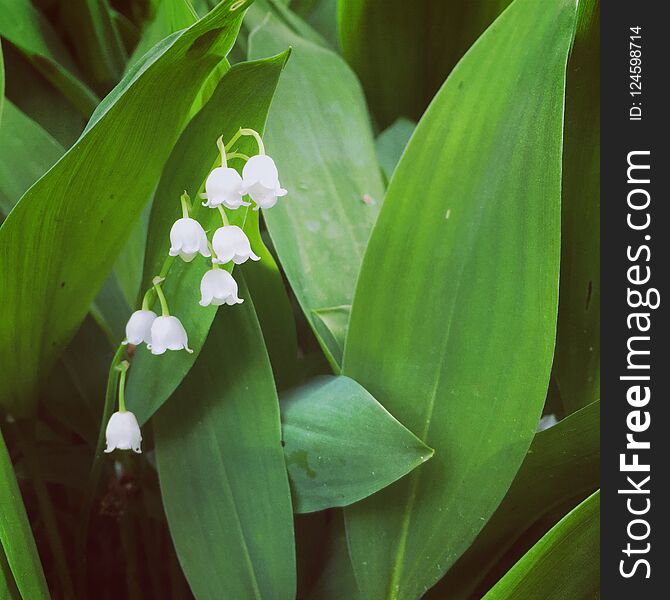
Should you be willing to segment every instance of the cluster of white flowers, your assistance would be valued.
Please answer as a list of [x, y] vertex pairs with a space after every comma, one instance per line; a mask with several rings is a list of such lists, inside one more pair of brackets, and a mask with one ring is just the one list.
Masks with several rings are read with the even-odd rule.
[[[214, 233], [210, 242], [202, 225], [191, 216], [192, 209], [187, 192], [181, 197], [182, 215], [171, 227], [169, 257], [179, 257], [186, 262], [192, 262], [198, 254], [211, 259], [212, 268], [205, 273], [200, 283], [201, 307], [238, 304], [244, 301], [238, 297], [238, 285], [230, 272], [219, 267], [232, 262], [237, 266], [250, 259], [257, 262], [261, 258], [253, 252], [248, 237], [240, 227], [229, 223], [225, 209], [232, 210], [252, 205], [244, 199], [248, 196], [255, 205], [253, 210], [273, 208], [279, 198], [288, 194], [280, 185], [277, 168], [272, 158], [266, 155], [261, 136], [252, 129], [240, 129], [226, 146], [220, 138], [217, 142], [221, 155], [221, 166], [213, 169], [206, 180], [202, 206], [220, 211], [222, 225]], [[145, 295], [141, 309], [134, 312], [127, 323], [125, 344], [136, 346], [144, 343], [154, 356], [163, 354], [168, 350], [193, 352], [188, 346], [188, 335], [179, 318], [171, 315], [161, 285], [164, 277], [155, 277], [153, 286]], [[140, 453], [141, 434], [135, 416], [124, 408], [123, 396], [126, 362], [119, 385], [119, 410], [110, 418], [106, 432], [108, 453], [115, 449], [132, 449]], [[254, 136], [260, 153], [251, 157], [228, 150], [240, 137]], [[241, 158], [246, 161], [241, 175], [234, 169], [227, 166], [227, 159]], [[151, 308], [154, 293], [160, 302], [162, 314], [158, 316]]]

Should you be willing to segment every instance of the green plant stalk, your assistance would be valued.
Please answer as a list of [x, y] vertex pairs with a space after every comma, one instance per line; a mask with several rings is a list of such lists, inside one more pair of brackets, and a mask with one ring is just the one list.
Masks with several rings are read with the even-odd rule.
[[79, 525], [75, 537], [75, 564], [77, 568], [77, 587], [80, 597], [85, 597], [87, 556], [86, 555], [86, 544], [91, 510], [98, 487], [103, 465], [103, 449], [105, 442], [105, 436], [106, 424], [114, 411], [119, 378], [117, 368], [121, 361], [126, 347], [121, 344], [117, 349], [109, 369], [106, 391], [99, 433], [88, 482], [79, 520]]
[[64, 598], [71, 599], [75, 598], [73, 585], [66, 560], [66, 556], [53, 507], [46, 484], [44, 480], [34, 446], [34, 433], [25, 422], [17, 422], [17, 436], [24, 459], [37, 499], [39, 512], [44, 523], [47, 540], [54, 563], [58, 579]]

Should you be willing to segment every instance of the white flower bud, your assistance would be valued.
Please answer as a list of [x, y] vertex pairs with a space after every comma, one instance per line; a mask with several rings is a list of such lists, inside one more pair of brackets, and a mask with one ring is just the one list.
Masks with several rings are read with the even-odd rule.
[[276, 204], [278, 198], [286, 195], [288, 191], [280, 187], [277, 168], [272, 158], [266, 155], [257, 155], [250, 158], [245, 165], [243, 169], [243, 193], [249, 194], [256, 204], [255, 210], [262, 208], [270, 208]]
[[231, 305], [242, 303], [244, 301], [238, 297], [238, 286], [234, 278], [228, 271], [221, 269], [213, 269], [206, 272], [202, 278], [200, 287], [202, 298], [200, 302], [201, 306], [215, 305], [216, 306], [224, 304]]
[[134, 414], [129, 411], [120, 411], [114, 413], [110, 418], [106, 428], [106, 447], [105, 452], [110, 454], [114, 449], [127, 450], [132, 450], [137, 453], [141, 453], [141, 444], [142, 438], [140, 428]]
[[222, 205], [230, 209], [236, 209], [242, 206], [248, 206], [249, 202], [243, 202], [242, 178], [235, 169], [226, 167], [218, 167], [213, 170], [208, 177], [205, 184], [206, 193], [202, 196], [208, 200], [203, 205], [211, 208], [215, 208]]
[[214, 234], [212, 241], [212, 246], [216, 255], [212, 262], [219, 264], [224, 264], [232, 261], [236, 264], [241, 264], [250, 259], [257, 261], [261, 258], [255, 254], [251, 248], [249, 239], [240, 227], [233, 225], [229, 225], [218, 228]]
[[127, 344], [138, 345], [144, 342], [149, 344], [151, 340], [150, 333], [153, 322], [157, 316], [152, 310], [136, 310], [130, 317], [125, 329], [126, 335], [126, 340], [122, 343]]
[[171, 247], [169, 251], [169, 256], [180, 256], [184, 261], [189, 262], [199, 253], [206, 257], [211, 256], [205, 231], [197, 220], [189, 218], [181, 218], [174, 223], [171, 229], [170, 234]]
[[166, 350], [173, 350], [175, 351], [184, 349], [188, 352], [194, 352], [188, 346], [188, 341], [187, 334], [182, 324], [178, 318], [174, 316], [160, 316], [155, 319], [151, 327], [151, 343], [147, 345], [153, 355], [159, 355], [164, 354]]

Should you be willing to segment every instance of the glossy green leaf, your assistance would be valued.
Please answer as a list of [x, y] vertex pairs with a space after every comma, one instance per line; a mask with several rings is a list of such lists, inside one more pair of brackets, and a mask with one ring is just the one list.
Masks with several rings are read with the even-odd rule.
[[167, 36], [194, 23], [199, 18], [188, 0], [163, 0], [157, 5], [154, 17], [146, 26], [142, 33], [141, 37], [128, 62], [132, 64], [138, 60], [154, 45]]
[[38, 600], [50, 598], [42, 568], [33, 537], [9, 455], [1, 431], [0, 433], [0, 554], [4, 549], [4, 553], [16, 584], [23, 597]]
[[[4, 119], [0, 124], [0, 216], [7, 215], [22, 195], [64, 154], [65, 150], [57, 141], [38, 124], [7, 100]], [[128, 301], [124, 298], [115, 276], [110, 274], [91, 307], [91, 312], [113, 341], [120, 342], [129, 313]]]
[[402, 477], [432, 456], [433, 451], [411, 433], [379, 404], [364, 388], [348, 377], [322, 376], [293, 390], [282, 397], [282, 413], [284, 450], [294, 496], [294, 510], [301, 513], [345, 506], [367, 497]]
[[600, 589], [600, 491], [598, 490], [567, 515], [544, 536], [496, 585], [484, 598], [488, 600], [527, 600], [531, 598], [542, 598], [548, 600], [563, 600], [567, 598], [598, 598]]
[[454, 66], [480, 35], [509, 4], [511, 0], [451, 0], [447, 2], [420, 0], [410, 7], [402, 0], [339, 0], [339, 31], [343, 55], [359, 75], [372, 109], [381, 127], [385, 127], [401, 116], [418, 119]]
[[[339, 40], [338, 21], [337, 17], [338, 11], [338, 0], [307, 0], [307, 2], [291, 2], [290, 8], [302, 16], [306, 22], [322, 35], [333, 49], [339, 49]], [[298, 8], [301, 3], [304, 7], [302, 13]]]
[[63, 28], [67, 31], [77, 59], [88, 79], [92, 81], [97, 89], [107, 90], [122, 76], [128, 57], [120, 33], [117, 28], [108, 0], [69, 0], [62, 4], [62, 18]]
[[11, 102], [6, 100], [0, 126], [0, 214], [7, 215], [19, 199], [34, 182], [38, 179], [61, 157], [66, 149], [33, 120], [27, 116]]
[[22, 600], [20, 593], [17, 587], [12, 574], [3, 549], [0, 544], [0, 597], [4, 600]]
[[[144, 270], [144, 290], [150, 285], [151, 279], [162, 271], [169, 249], [169, 232], [173, 222], [181, 216], [180, 197], [185, 189], [194, 200], [194, 214], [208, 232], [222, 225], [218, 211], [202, 207], [198, 192], [219, 155], [215, 140], [222, 135], [225, 141], [230, 139], [241, 126], [262, 132], [274, 91], [288, 55], [284, 54], [266, 60], [238, 64], [228, 71], [207, 104], [190, 122], [172, 152], [155, 195], [150, 221]], [[199, 257], [191, 263], [185, 263], [180, 259], [174, 260], [163, 287], [172, 313], [179, 317], [188, 333], [193, 354], [169, 352], [161, 356], [154, 356], [143, 346], [138, 348], [128, 380], [127, 401], [141, 423], [145, 422], [175, 390], [195, 361], [201, 349], [217, 310], [216, 306], [200, 307], [200, 279], [211, 266], [211, 261]], [[231, 223], [243, 227], [247, 210], [243, 208], [228, 213]], [[238, 147], [242, 153], [253, 153], [255, 141], [245, 137]]]
[[66, 49], [49, 23], [32, 5], [29, 0], [8, 0], [3, 3], [3, 8], [0, 12], [0, 35], [19, 48], [41, 73], [71, 101], [83, 115], [89, 116], [99, 101], [94, 92], [83, 83], [73, 62]]
[[293, 291], [335, 369], [339, 369], [343, 341], [341, 332], [332, 332], [313, 313], [322, 309], [351, 304], [355, 283], [370, 232], [381, 205], [383, 188], [364, 100], [356, 78], [340, 57], [327, 49], [300, 38], [271, 14], [249, 37], [249, 52], [252, 57], [267, 56], [290, 45], [294, 52], [280, 83], [270, 114], [266, 135], [266, 147], [277, 163], [282, 184], [290, 192], [272, 209], [263, 213], [278, 256]]
[[600, 94], [599, 83], [600, 63], [600, 25], [598, 0], [581, 0], [579, 8], [579, 17], [575, 40], [568, 67], [563, 169], [561, 281], [555, 371], [565, 410], [569, 413], [600, 398]]
[[240, 266], [252, 297], [272, 366], [276, 385], [280, 391], [295, 385], [297, 381], [297, 362], [298, 352], [296, 327], [291, 304], [279, 267], [274, 258], [263, 242], [259, 227], [260, 213], [252, 210], [248, 212], [245, 224], [245, 231], [250, 241], [252, 249], [261, 258], [259, 262], [247, 262]]
[[377, 137], [376, 144], [377, 155], [382, 169], [386, 177], [387, 181], [389, 181], [417, 124], [405, 118], [401, 118], [397, 120]]
[[5, 81], [4, 58], [2, 48], [2, 42], [0, 37], [0, 124], [1, 126], [4, 107], [5, 97]]
[[357, 380], [404, 425], [436, 451], [433, 459], [393, 486], [345, 510], [349, 548], [363, 598], [416, 599], [440, 577], [468, 547], [503, 498], [530, 445], [546, 397], [554, 348], [558, 289], [562, 124], [566, 63], [575, 24], [576, 4], [571, 0], [517, 0], [478, 41], [457, 66], [422, 119], [395, 172], [367, 250], [355, 296], [345, 350], [343, 373]]
[[20, 51], [11, 44], [4, 42], [4, 52], [6, 75], [6, 98], [26, 115], [42, 127], [65, 148], [71, 146], [78, 138], [85, 125], [84, 118], [77, 110], [35, 67]]
[[250, 34], [255, 29], [263, 25], [269, 13], [276, 19], [290, 30], [296, 35], [319, 46], [328, 47], [328, 43], [316, 30], [311, 27], [291, 9], [286, 7], [287, 2], [280, 0], [256, 0], [247, 13], [243, 26]]
[[55, 166], [26, 193], [0, 228], [0, 301], [5, 315], [0, 325], [0, 360], [9, 375], [0, 381], [0, 403], [14, 412], [28, 413], [33, 410], [40, 372], [46, 373], [84, 316], [93, 297], [104, 280], [148, 197], [181, 130], [195, 95], [210, 72], [223, 58], [234, 41], [245, 4], [231, 12], [234, 0], [226, 0], [216, 9], [189, 29], [166, 40], [145, 58], [145, 62], [133, 69], [98, 107], [83, 135]]
[[324, 564], [318, 578], [308, 596], [309, 600], [362, 600], [354, 576], [348, 552], [344, 521], [341, 511], [336, 511], [333, 515], [327, 536], [323, 544], [326, 548]]
[[536, 434], [524, 461], [504, 499], [475, 541], [441, 581], [429, 593], [426, 598], [440, 600], [446, 596], [454, 600], [469, 598], [491, 568], [515, 542], [519, 536], [541, 518], [570, 501], [575, 503], [585, 495], [598, 488], [600, 465], [600, 435], [599, 402], [595, 402], [564, 419], [549, 429]]
[[247, 298], [244, 304], [219, 310], [204, 347], [194, 367], [170, 399], [154, 417], [155, 442], [163, 502], [180, 563], [195, 596], [200, 600], [228, 598], [263, 598], [275, 600], [295, 598], [295, 559], [290, 491], [281, 444], [279, 408], [270, 365], [252, 303], [237, 271], [242, 296]]

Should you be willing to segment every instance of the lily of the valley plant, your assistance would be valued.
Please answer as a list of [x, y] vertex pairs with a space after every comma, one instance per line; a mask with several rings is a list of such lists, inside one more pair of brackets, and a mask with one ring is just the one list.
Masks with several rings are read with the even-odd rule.
[[[191, 263], [198, 255], [211, 260], [212, 268], [205, 273], [200, 284], [201, 299], [199, 303], [202, 307], [239, 304], [244, 300], [238, 297], [238, 285], [231, 273], [220, 266], [229, 264], [240, 265], [248, 260], [257, 261], [261, 258], [253, 252], [249, 239], [240, 227], [230, 224], [225, 211], [250, 206], [251, 202], [243, 200], [248, 196], [255, 203], [254, 210], [272, 208], [287, 191], [281, 187], [276, 166], [272, 158], [266, 154], [264, 144], [259, 133], [252, 129], [241, 128], [226, 145], [220, 137], [217, 143], [221, 157], [221, 166], [213, 169], [204, 183], [203, 206], [220, 212], [222, 224], [213, 234], [211, 241], [200, 222], [192, 217], [193, 207], [186, 191], [181, 196], [182, 217], [173, 223], [170, 233], [169, 257], [180, 257], [184, 262]], [[153, 355], [163, 355], [167, 350], [194, 352], [188, 345], [188, 334], [178, 317], [170, 313], [168, 302], [162, 287], [172, 263], [166, 260], [165, 274], [154, 278], [151, 286], [144, 295], [141, 308], [132, 313], [126, 325], [126, 338], [123, 343], [134, 346], [144, 343]], [[141, 432], [135, 415], [126, 409], [124, 399], [126, 375], [131, 363], [124, 361], [116, 368], [120, 373], [118, 389], [118, 411], [111, 416], [106, 428], [107, 453], [115, 449], [141, 451]], [[251, 157], [231, 150], [241, 136], [252, 136], [256, 140], [259, 153]], [[228, 166], [228, 160], [234, 158], [245, 160], [241, 176], [235, 169]], [[160, 317], [152, 308], [157, 299], [160, 307]]]

